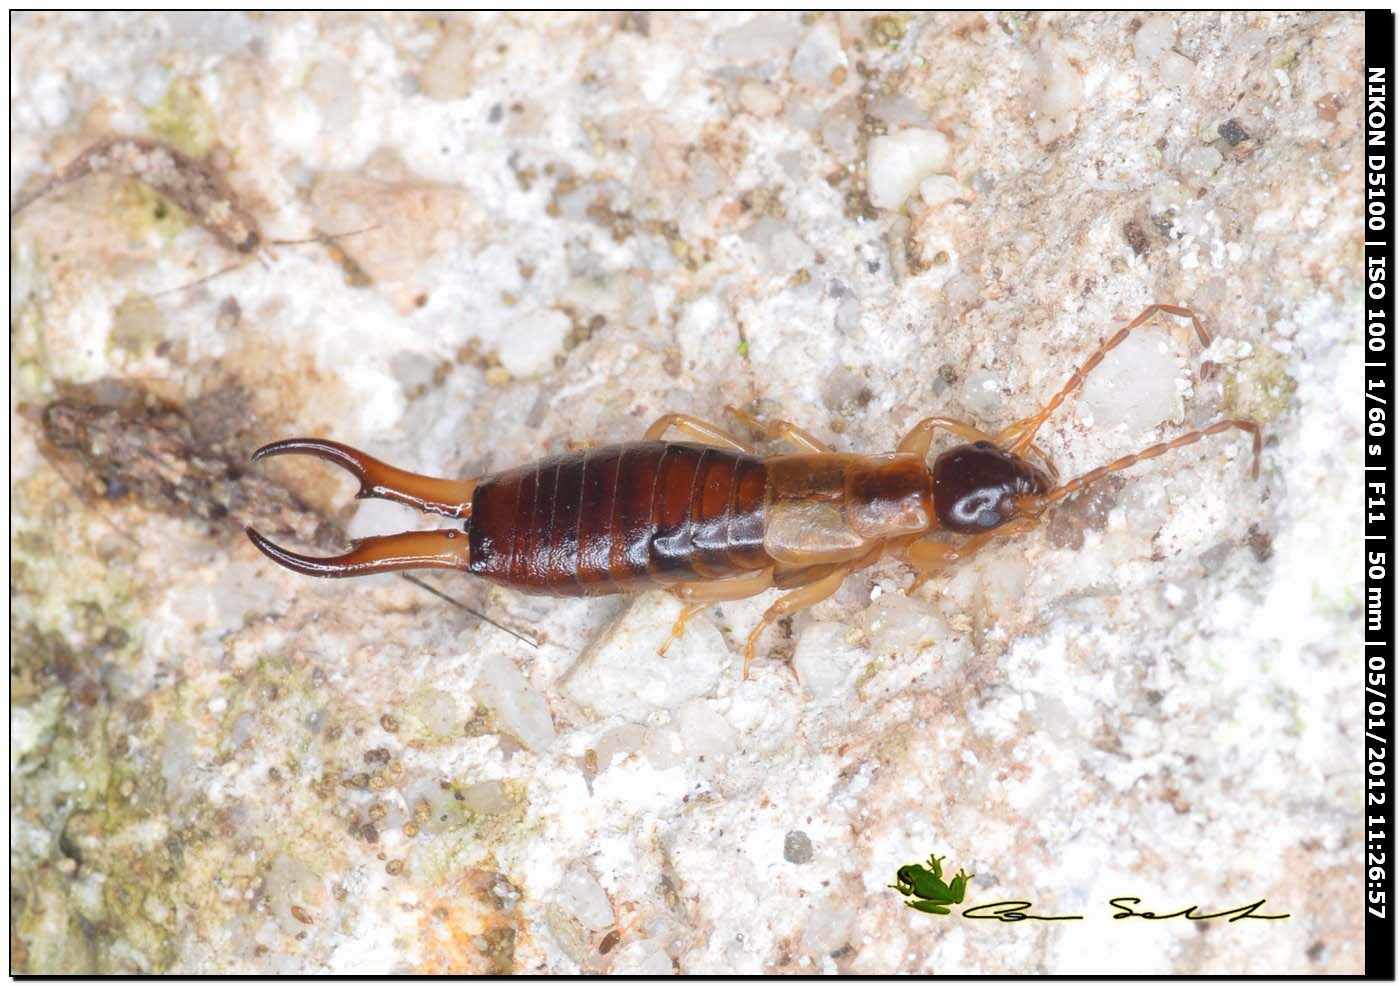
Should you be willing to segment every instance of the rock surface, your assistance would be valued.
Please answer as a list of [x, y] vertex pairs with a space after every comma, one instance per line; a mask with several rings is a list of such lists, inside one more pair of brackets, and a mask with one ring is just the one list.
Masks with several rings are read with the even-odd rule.
[[[216, 165], [265, 234], [260, 259], [237, 254], [143, 184], [104, 174], [64, 185], [12, 221], [11, 970], [38, 973], [1359, 973], [1362, 881], [1355, 657], [1360, 645], [1360, 429], [1360, 14], [1182, 14], [494, 14], [23, 14], [11, 23], [11, 193], [37, 189], [92, 142], [114, 133], [156, 137]], [[249, 474], [292, 488], [276, 509], [313, 551], [333, 551], [355, 514], [354, 483], [320, 463], [246, 460], [261, 442], [303, 433], [335, 437], [411, 470], [466, 476], [525, 463], [577, 441], [631, 440], [667, 410], [718, 419], [726, 402], [795, 421], [843, 451], [888, 451], [921, 416], [946, 413], [992, 431], [1034, 412], [1116, 326], [1156, 300], [1197, 307], [1217, 336], [1208, 380], [1190, 326], [1166, 317], [1100, 367], [1084, 400], [1069, 400], [1037, 438], [1067, 477], [1220, 417], [1252, 415], [1268, 429], [1262, 479], [1250, 481], [1247, 442], [1225, 435], [1126, 472], [1039, 530], [991, 547], [904, 598], [912, 575], [891, 559], [858, 573], [832, 598], [765, 633], [749, 681], [738, 671], [743, 639], [775, 593], [698, 615], [666, 660], [655, 656], [678, 607], [668, 598], [554, 600], [428, 572], [423, 581], [539, 641], [533, 648], [398, 578], [320, 583], [272, 567], [241, 535]], [[891, 888], [897, 869], [936, 854], [974, 874], [967, 902], [1020, 898], [1086, 920], [1025, 929], [916, 912]], [[120, 408], [121, 423], [158, 421], [171, 442], [118, 468], [101, 442], [53, 447], [40, 411], [61, 394]], [[1162, 907], [1267, 901], [1290, 919], [1261, 926], [1115, 923], [1106, 899], [1129, 890]], [[914, 132], [920, 144], [879, 175], [882, 142]]]

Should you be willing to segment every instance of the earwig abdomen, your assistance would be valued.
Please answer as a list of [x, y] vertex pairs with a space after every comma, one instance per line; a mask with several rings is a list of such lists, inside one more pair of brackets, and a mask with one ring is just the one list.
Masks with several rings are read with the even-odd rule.
[[766, 473], [763, 461], [755, 456], [689, 443], [635, 442], [553, 456], [536, 464], [482, 478], [473, 495], [469, 532], [471, 573], [534, 592], [572, 596], [625, 592], [655, 584], [718, 579], [750, 572], [774, 564], [763, 549]]

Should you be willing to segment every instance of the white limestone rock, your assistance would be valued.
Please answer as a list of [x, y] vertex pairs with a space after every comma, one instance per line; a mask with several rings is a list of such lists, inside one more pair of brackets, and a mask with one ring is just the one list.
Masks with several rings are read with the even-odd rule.
[[483, 658], [472, 695], [490, 710], [498, 727], [534, 752], [543, 752], [553, 743], [556, 733], [547, 703], [542, 695], [530, 685], [508, 656], [496, 652]]
[[598, 930], [610, 927], [614, 922], [613, 908], [610, 899], [588, 867], [580, 861], [576, 861], [567, 868], [556, 892], [559, 904], [588, 928]]
[[793, 655], [793, 666], [804, 689], [814, 700], [838, 701], [854, 695], [854, 683], [866, 662], [865, 651], [847, 640], [848, 628], [842, 624], [833, 622], [817, 622], [807, 625], [802, 631]]
[[870, 202], [878, 208], [896, 210], [918, 189], [922, 179], [945, 168], [949, 152], [949, 141], [942, 133], [925, 129], [911, 128], [892, 134], [872, 138], [869, 143], [867, 162], [867, 186]]
[[703, 613], [688, 622], [684, 635], [671, 644], [664, 658], [656, 652], [669, 637], [682, 605], [672, 594], [652, 591], [637, 597], [628, 607], [586, 650], [561, 685], [567, 697], [600, 716], [618, 715], [639, 722], [656, 709], [674, 709], [689, 700], [713, 693], [724, 667], [734, 664], [728, 648], [709, 616]]
[[1096, 427], [1116, 428], [1122, 426], [1130, 435], [1138, 435], [1177, 415], [1180, 401], [1177, 379], [1180, 374], [1176, 352], [1169, 337], [1158, 329], [1138, 329], [1105, 357], [1103, 362], [1087, 380], [1079, 399], [1078, 409], [1080, 416], [1091, 418]]

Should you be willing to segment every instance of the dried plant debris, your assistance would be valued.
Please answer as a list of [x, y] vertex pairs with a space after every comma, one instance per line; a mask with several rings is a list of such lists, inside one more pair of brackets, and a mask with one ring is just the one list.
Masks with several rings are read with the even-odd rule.
[[[342, 270], [346, 286], [353, 288], [366, 288], [373, 285], [374, 280], [351, 254], [335, 242], [337, 236], [318, 230], [314, 240], [323, 246], [331, 258]], [[368, 231], [368, 229], [338, 235], [342, 237]]]
[[11, 211], [12, 216], [57, 188], [90, 175], [102, 173], [126, 176], [148, 185], [184, 210], [196, 222], [232, 250], [245, 254], [255, 251], [264, 240], [258, 223], [241, 204], [221, 173], [206, 160], [197, 160], [163, 142], [148, 138], [119, 136], [104, 139], [90, 147], [67, 165], [50, 181], [20, 201]]
[[[182, 407], [127, 382], [111, 378], [86, 385], [64, 385], [63, 396], [44, 407], [40, 416], [49, 455], [76, 457], [85, 467], [93, 496], [115, 501], [133, 495], [145, 509], [210, 522], [213, 533], [234, 534], [248, 527], [275, 532], [276, 537], [326, 550], [338, 550], [347, 541], [343, 528], [327, 519], [282, 485], [245, 466], [249, 462], [250, 432], [257, 423], [248, 407], [246, 393], [236, 384], [216, 389]], [[506, 626], [430, 585], [417, 576], [399, 573], [403, 579], [535, 648], [540, 642]]]
[[236, 385], [216, 390], [183, 408], [122, 381], [108, 380], [89, 385], [65, 387], [65, 395], [44, 407], [41, 417], [44, 433], [52, 449], [78, 458], [95, 481], [98, 495], [115, 500], [131, 494], [147, 509], [224, 525], [231, 532], [244, 525], [278, 531], [299, 542], [329, 548], [343, 542], [343, 533], [284, 487], [247, 467], [247, 453], [239, 439], [240, 421], [252, 423], [243, 392]]

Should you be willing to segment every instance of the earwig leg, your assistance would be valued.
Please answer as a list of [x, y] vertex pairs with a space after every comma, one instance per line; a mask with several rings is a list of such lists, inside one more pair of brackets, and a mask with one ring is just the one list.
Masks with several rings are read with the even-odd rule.
[[987, 441], [995, 441], [994, 436], [981, 431], [970, 424], [953, 418], [935, 416], [923, 419], [910, 430], [901, 440], [895, 450], [900, 453], [912, 453], [921, 458], [926, 457], [931, 446], [934, 431], [941, 428], [961, 438], [966, 442]]
[[957, 545], [931, 540], [916, 541], [904, 549], [902, 559], [916, 569], [916, 577], [906, 594], [912, 594], [928, 581], [940, 575], [955, 562], [964, 560], [996, 540], [1021, 534], [1033, 528], [1039, 521], [1038, 511], [1012, 520], [989, 532], [968, 537], [962, 543]]
[[256, 547], [272, 560], [293, 571], [306, 575], [335, 578], [357, 576], [411, 568], [446, 568], [466, 570], [470, 563], [470, 547], [466, 534], [455, 530], [418, 531], [371, 537], [356, 541], [352, 550], [339, 556], [319, 558], [297, 554], [275, 545], [253, 529], [246, 527], [246, 533]]
[[841, 567], [806, 586], [782, 596], [766, 611], [747, 639], [744, 651], [744, 679], [749, 679], [749, 669], [758, 639], [766, 627], [796, 612], [820, 602], [835, 593], [856, 565]]
[[687, 414], [679, 413], [669, 413], [661, 417], [648, 428], [643, 437], [647, 441], [655, 441], [660, 439], [667, 429], [672, 427], [705, 443], [744, 453], [753, 454], [753, 448], [731, 435], [719, 426]]
[[1158, 444], [1095, 469], [1044, 494], [1016, 498], [1018, 509], [1027, 514], [1038, 514], [1048, 506], [1078, 490], [1110, 474], [1127, 468], [1141, 461], [1157, 457], [1169, 451], [1193, 444], [1206, 437], [1234, 429], [1242, 430], [1253, 436], [1253, 461], [1251, 475], [1254, 480], [1259, 477], [1263, 437], [1262, 429], [1256, 422], [1242, 419], [1227, 419], [1215, 423], [1205, 428], [1190, 432], [1170, 441]]
[[657, 652], [659, 656], [664, 657], [672, 644], [683, 636], [686, 624], [695, 615], [707, 608], [714, 603], [708, 602], [686, 604], [674, 623], [670, 634], [666, 641], [659, 647]]
[[1208, 347], [1213, 339], [1198, 317], [1190, 308], [1165, 304], [1153, 304], [1144, 309], [1139, 315], [1100, 345], [1082, 366], [1076, 369], [1068, 381], [1037, 414], [1014, 423], [998, 434], [995, 444], [1006, 447], [1013, 455], [1024, 456], [1032, 444], [1036, 431], [1063, 402], [1082, 386], [1088, 374], [1099, 365], [1107, 353], [1122, 343], [1133, 330], [1160, 312], [1190, 319], [1203, 346]]
[[398, 469], [346, 445], [323, 439], [296, 438], [272, 443], [257, 450], [252, 457], [254, 461], [283, 454], [307, 454], [335, 463], [354, 475], [362, 483], [356, 498], [379, 498], [406, 504], [420, 510], [453, 518], [463, 518], [470, 514], [472, 498], [476, 485], [476, 480], [454, 480], [428, 477]]
[[771, 439], [783, 440], [805, 452], [832, 454], [833, 449], [793, 423], [780, 419], [771, 419], [765, 423], [751, 414], [733, 405], [726, 405], [725, 411], [743, 422], [754, 431], [764, 434]]
[[739, 600], [756, 595], [772, 587], [774, 579], [773, 568], [765, 568], [745, 575], [706, 582], [687, 582], [672, 586], [671, 591], [685, 602], [691, 603], [695, 602], [714, 603]]
[[915, 579], [905, 594], [912, 595], [928, 581], [941, 574], [947, 567], [970, 554], [969, 546], [958, 546], [938, 541], [927, 540], [915, 542], [905, 547], [901, 554], [902, 560], [917, 570]]
[[720, 602], [735, 601], [757, 595], [769, 589], [773, 583], [773, 569], [761, 570], [748, 575], [705, 583], [687, 583], [675, 586], [670, 590], [687, 604], [673, 625], [671, 634], [657, 652], [664, 657], [671, 644], [683, 635], [685, 626], [689, 619], [705, 608]]
[[[997, 444], [997, 437], [984, 432], [965, 422], [947, 417], [937, 416], [924, 419], [914, 426], [898, 445], [896, 451], [900, 453], [913, 453], [922, 459], [926, 457], [931, 446], [934, 431], [941, 428], [969, 442], [986, 441]], [[1038, 446], [1032, 445], [1030, 450], [1036, 454], [1051, 475], [1056, 477], [1057, 471], [1047, 454]]]

